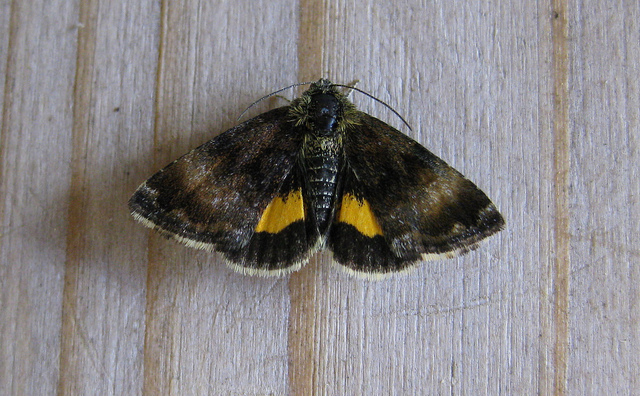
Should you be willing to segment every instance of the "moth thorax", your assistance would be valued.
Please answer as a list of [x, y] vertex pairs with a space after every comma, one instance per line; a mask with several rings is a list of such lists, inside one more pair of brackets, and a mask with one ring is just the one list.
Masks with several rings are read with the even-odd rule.
[[324, 136], [316, 134], [310, 134], [306, 136], [302, 156], [305, 169], [307, 190], [306, 194], [320, 234], [324, 235], [328, 229], [330, 222], [336, 194], [337, 177], [342, 161], [342, 137], [337, 133], [332, 136]]

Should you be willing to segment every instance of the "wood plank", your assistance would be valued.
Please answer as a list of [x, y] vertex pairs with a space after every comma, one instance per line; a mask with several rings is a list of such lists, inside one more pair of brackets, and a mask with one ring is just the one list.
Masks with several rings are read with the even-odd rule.
[[78, 39], [77, 72], [74, 84], [72, 179], [70, 185], [70, 207], [63, 312], [61, 367], [58, 392], [62, 394], [138, 394], [142, 390], [145, 293], [146, 269], [144, 265], [145, 251], [138, 248], [144, 237], [130, 220], [126, 207], [127, 198], [138, 182], [134, 177], [143, 165], [138, 158], [138, 151], [144, 136], [153, 132], [156, 68], [158, 43], [159, 9], [156, 1], [141, 1], [133, 3], [86, 1], [79, 4], [79, 21], [82, 27]]
[[571, 211], [571, 262], [570, 303], [568, 307], [571, 347], [568, 354], [567, 390], [573, 394], [601, 394], [605, 393], [634, 394], [638, 392], [640, 368], [640, 288], [640, 249], [640, 212], [639, 208], [640, 184], [638, 177], [640, 86], [638, 79], [640, 68], [640, 3], [627, 1], [622, 9], [617, 9], [604, 2], [597, 2], [586, 8], [581, 8], [571, 15], [569, 32], [571, 77], [568, 83], [570, 95], [571, 142], [572, 148], [569, 199]]
[[71, 114], [77, 30], [75, 23], [76, 1], [31, 1], [27, 2], [1, 2], [0, 7], [0, 33], [1, 37], [0, 56], [2, 79], [0, 142], [0, 388], [4, 394], [53, 394], [58, 385], [62, 294], [65, 257], [65, 235], [67, 231], [68, 194], [67, 187], [71, 176], [68, 165], [71, 154]]
[[[35, 2], [0, 1], [0, 253], [0, 388], [11, 394], [419, 394], [567, 394], [634, 393], [639, 385], [640, 236], [639, 128], [640, 4], [626, 1], [613, 7], [604, 0], [582, 3], [566, 0], [543, 2], [395, 1], [242, 1], [215, 3], [189, 0], [157, 2]], [[394, 115], [364, 95], [350, 95], [357, 106], [406, 132], [479, 185], [505, 214], [508, 229], [462, 258], [420, 264], [414, 271], [379, 282], [345, 275], [326, 252], [318, 254], [300, 272], [285, 278], [247, 277], [229, 270], [219, 255], [191, 250], [148, 231], [131, 220], [125, 203], [138, 184], [168, 162], [236, 124], [236, 118], [255, 98], [291, 83], [323, 76], [344, 84], [359, 80], [358, 86], [395, 107], [414, 128], [409, 132]], [[251, 109], [247, 118], [283, 103], [273, 97]]]
[[[566, 0], [553, 0], [552, 5], [552, 38], [553, 54], [552, 58], [553, 98], [553, 133], [554, 169], [553, 180], [555, 215], [554, 222], [554, 259], [552, 277], [547, 284], [553, 287], [543, 295], [552, 295], [550, 310], [553, 314], [545, 318], [553, 328], [553, 384], [553, 388], [544, 390], [564, 395], [567, 390], [567, 376], [569, 340], [568, 307], [570, 298], [569, 289], [571, 259], [570, 252], [571, 229], [568, 192], [570, 173], [570, 143], [569, 110], [570, 105], [568, 85], [569, 75], [568, 26], [568, 5]], [[551, 345], [551, 339], [546, 343]]]

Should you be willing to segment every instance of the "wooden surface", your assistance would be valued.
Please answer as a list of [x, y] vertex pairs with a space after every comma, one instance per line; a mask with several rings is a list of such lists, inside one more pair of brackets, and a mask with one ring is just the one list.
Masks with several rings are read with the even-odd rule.
[[[485, 394], [638, 394], [640, 385], [640, 209], [639, 146], [640, 4], [636, 1], [422, 1], [271, 0], [197, 1], [2, 0], [0, 8], [0, 296], [0, 393], [9, 395], [206, 394], [226, 395]], [[504, 213], [509, 228], [463, 258], [421, 264], [415, 271], [379, 282], [352, 278], [332, 264], [327, 253], [318, 254], [301, 272], [282, 278], [245, 277], [228, 269], [217, 254], [193, 251], [146, 230], [130, 218], [125, 202], [138, 184], [171, 160], [234, 125], [240, 112], [256, 98], [290, 83], [323, 77], [344, 83], [360, 80], [358, 87], [393, 105], [414, 128], [407, 132], [479, 185]], [[365, 96], [351, 96], [360, 108], [402, 128], [398, 119]], [[251, 116], [279, 104], [276, 98], [257, 105]]]

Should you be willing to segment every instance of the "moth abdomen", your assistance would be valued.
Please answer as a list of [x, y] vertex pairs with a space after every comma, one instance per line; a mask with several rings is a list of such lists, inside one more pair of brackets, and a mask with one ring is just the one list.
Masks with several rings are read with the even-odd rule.
[[325, 234], [329, 226], [335, 201], [338, 174], [340, 169], [342, 156], [341, 141], [338, 136], [328, 137], [323, 137], [313, 136], [306, 140], [303, 150], [303, 159], [306, 178], [307, 196], [316, 224], [321, 235]]

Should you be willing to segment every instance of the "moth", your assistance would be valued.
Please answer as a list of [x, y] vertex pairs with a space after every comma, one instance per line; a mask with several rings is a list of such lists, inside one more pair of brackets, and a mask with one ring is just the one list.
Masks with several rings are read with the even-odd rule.
[[378, 275], [405, 270], [421, 261], [455, 256], [475, 248], [479, 241], [503, 229], [504, 219], [489, 198], [469, 180], [418, 143], [377, 118], [357, 110], [337, 86], [324, 78], [310, 84], [309, 89], [286, 106], [273, 109], [230, 129], [171, 163], [144, 182], [130, 198], [129, 207], [134, 218], [149, 227], [190, 247], [220, 252], [233, 268], [247, 274], [280, 275], [298, 270], [320, 249], [330, 249], [335, 261], [351, 272], [369, 275]]

